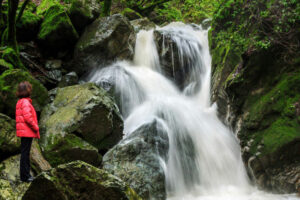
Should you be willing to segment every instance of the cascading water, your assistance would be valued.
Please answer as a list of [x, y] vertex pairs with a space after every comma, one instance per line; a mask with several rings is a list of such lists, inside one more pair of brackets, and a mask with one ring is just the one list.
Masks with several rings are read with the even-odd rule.
[[[161, 165], [165, 171], [167, 194], [169, 200], [185, 199], [236, 200], [294, 199], [298, 198], [289, 194], [289, 196], [268, 194], [257, 190], [249, 182], [241, 157], [240, 148], [234, 135], [218, 118], [216, 112], [216, 106], [210, 104], [210, 93], [211, 59], [208, 45], [207, 30], [178, 23], [157, 29], [168, 36], [176, 45], [181, 67], [186, 69], [184, 87], [181, 91], [172, 81], [165, 77], [165, 73], [160, 64], [158, 53], [153, 38], [153, 31], [140, 31], [137, 37], [134, 62], [118, 62], [106, 68], [95, 71], [89, 76], [89, 81], [95, 82], [113, 91], [125, 122], [124, 133], [126, 137], [143, 124], [149, 123], [154, 119], [159, 119], [168, 135], [169, 141], [169, 149], [167, 158], [161, 158]], [[172, 57], [172, 66], [174, 60]]]

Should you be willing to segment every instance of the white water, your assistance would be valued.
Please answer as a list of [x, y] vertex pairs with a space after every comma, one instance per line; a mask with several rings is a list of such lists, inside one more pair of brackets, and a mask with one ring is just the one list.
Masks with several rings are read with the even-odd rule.
[[[201, 30], [201, 26], [195, 31], [191, 26], [180, 24], [174, 24], [160, 29], [165, 33], [172, 35], [172, 39], [176, 44], [182, 60], [188, 57], [188, 62], [181, 62], [189, 65], [191, 74], [186, 74], [188, 82], [182, 93], [173, 83], [163, 75], [156, 47], [153, 38], [153, 31], [142, 31], [137, 35], [136, 50], [133, 63], [129, 62], [118, 62], [104, 69], [95, 72], [90, 76], [90, 81], [98, 83], [108, 82], [113, 83], [115, 93], [118, 99], [125, 122], [124, 132], [126, 137], [143, 124], [148, 123], [155, 119], [159, 119], [163, 124], [169, 138], [169, 145], [168, 160], [161, 159], [161, 164], [165, 171], [168, 200], [264, 200], [299, 199], [292, 195], [274, 195], [259, 191], [251, 185], [242, 162], [239, 144], [233, 133], [221, 123], [216, 114], [216, 105], [211, 106], [210, 97], [211, 59], [209, 52], [207, 36], [207, 30]], [[195, 84], [200, 86], [197, 90]]]

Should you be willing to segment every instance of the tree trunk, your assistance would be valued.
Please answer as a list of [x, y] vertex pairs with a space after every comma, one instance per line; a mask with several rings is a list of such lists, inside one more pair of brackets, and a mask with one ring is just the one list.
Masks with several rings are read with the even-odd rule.
[[112, 1], [111, 3], [112, 0], [104, 0], [104, 3], [102, 16], [109, 16], [110, 15], [111, 5]]
[[18, 51], [16, 37], [16, 14], [18, 6], [19, 0], [8, 0], [9, 9], [8, 12], [8, 39], [7, 37], [8, 46], [9, 46], [15, 50], [18, 54]]
[[[2, 6], [3, 0], [0, 0], [0, 31], [1, 29], [1, 32], [4, 27], [4, 22], [2, 14], [3, 13], [2, 8]], [[0, 36], [1, 38], [1, 33]]]
[[16, 22], [17, 24], [19, 22], [22, 16], [27, 4], [28, 4], [30, 0], [25, 0], [24, 3], [23, 3], [18, 15]]

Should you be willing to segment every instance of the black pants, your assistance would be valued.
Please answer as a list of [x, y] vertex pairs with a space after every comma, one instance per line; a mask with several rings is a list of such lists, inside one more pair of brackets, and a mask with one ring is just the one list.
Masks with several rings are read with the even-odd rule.
[[30, 172], [30, 151], [33, 138], [22, 137], [21, 140], [21, 152], [20, 169], [20, 175], [21, 181], [25, 181], [29, 178], [31, 177]]

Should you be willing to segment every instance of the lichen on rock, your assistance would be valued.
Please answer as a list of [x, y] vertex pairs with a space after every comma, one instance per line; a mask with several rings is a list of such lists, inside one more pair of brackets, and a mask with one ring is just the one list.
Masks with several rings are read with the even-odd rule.
[[[40, 144], [44, 154], [51, 164], [60, 164], [72, 160], [80, 159], [95, 165], [99, 165], [100, 154], [99, 156], [96, 151], [105, 152], [119, 141], [122, 137], [123, 123], [116, 105], [103, 89], [92, 83], [88, 83], [81, 85], [76, 85], [57, 89], [55, 97], [52, 103], [47, 105], [43, 111], [40, 122], [41, 132], [41, 137]], [[68, 151], [68, 155], [64, 154]]]
[[109, 200], [117, 200], [121, 199], [128, 200], [140, 200], [141, 198], [125, 183], [120, 179], [110, 174], [103, 170], [94, 167], [81, 161], [76, 161], [59, 166], [49, 171], [41, 173], [33, 182], [23, 197], [23, 200], [28, 200], [51, 199], [56, 200], [77, 199], [81, 198], [94, 200], [98, 199]]

